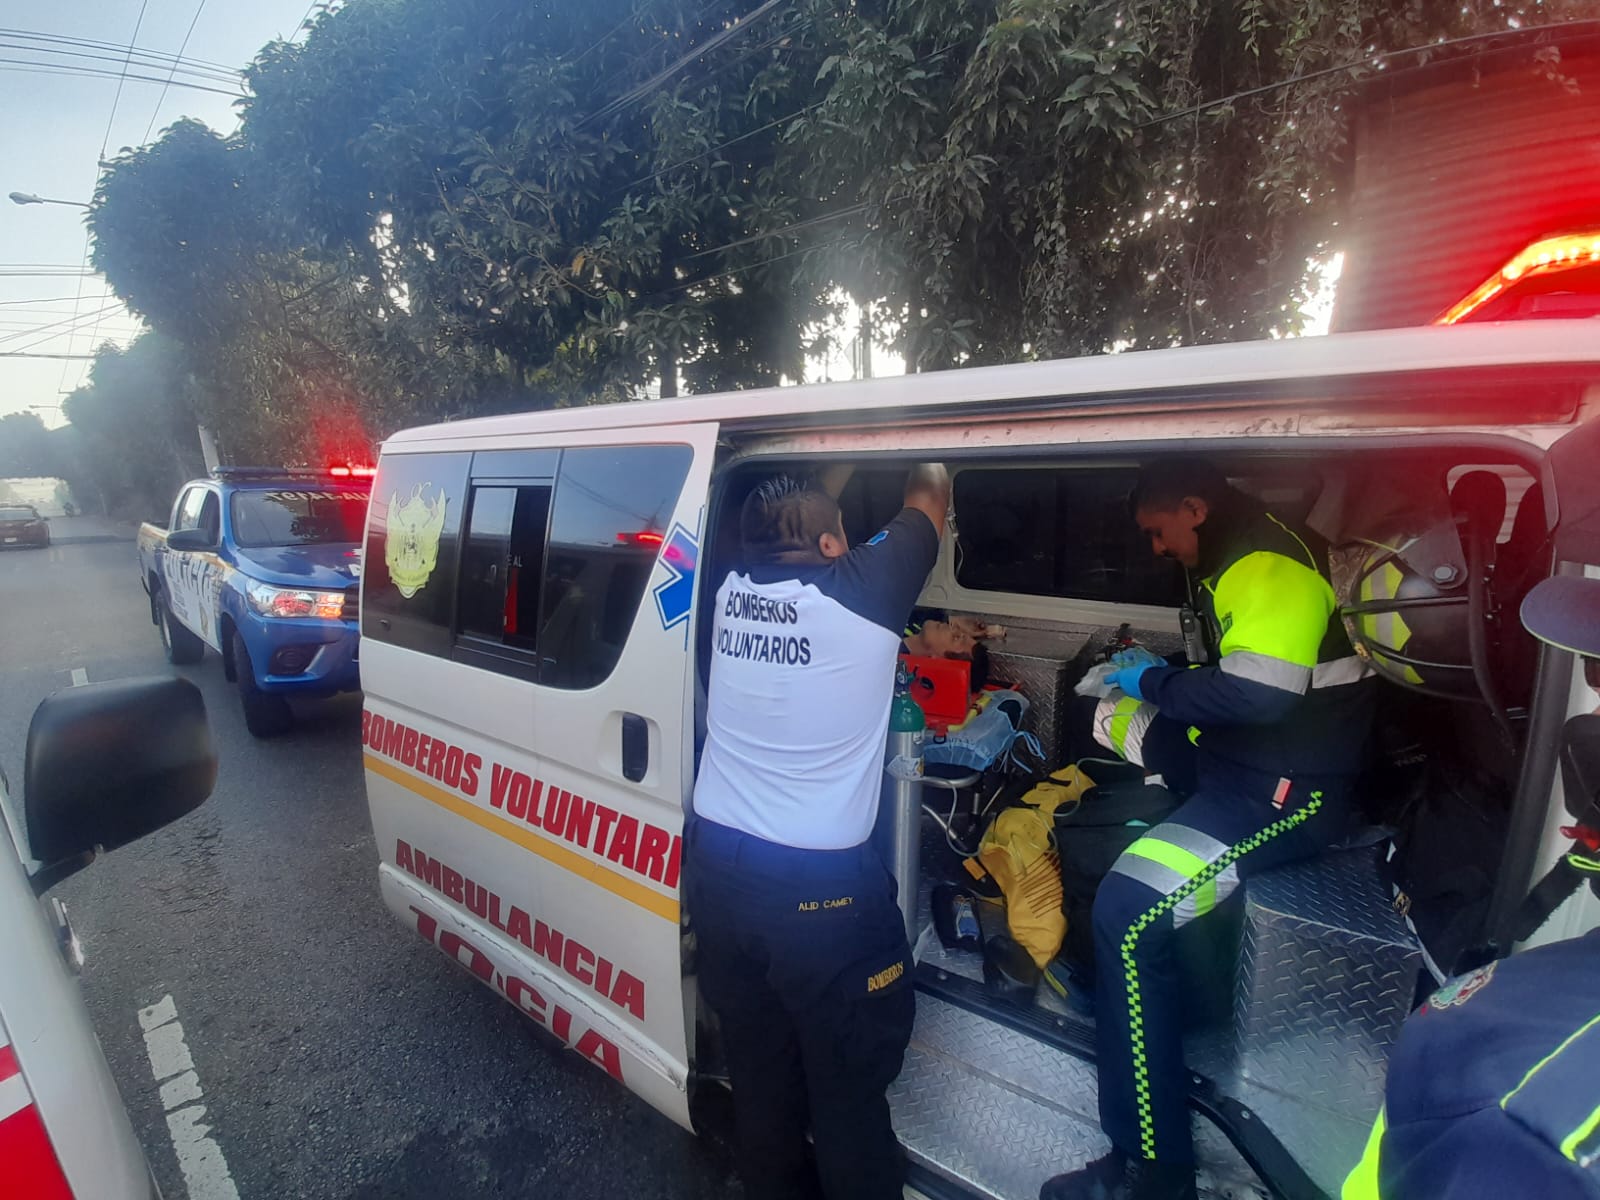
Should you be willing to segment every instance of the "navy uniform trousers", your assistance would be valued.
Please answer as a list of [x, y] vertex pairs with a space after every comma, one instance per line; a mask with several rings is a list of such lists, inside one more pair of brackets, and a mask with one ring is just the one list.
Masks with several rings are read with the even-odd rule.
[[1182, 807], [1126, 850], [1100, 885], [1093, 908], [1096, 973], [1095, 989], [1100, 1113], [1103, 1131], [1124, 1155], [1178, 1164], [1193, 1162], [1182, 1037], [1187, 999], [1174, 944], [1178, 929], [1213, 912], [1249, 874], [1317, 853], [1344, 837], [1348, 822], [1349, 778], [1281, 781], [1198, 752], [1178, 723], [1158, 716], [1143, 740], [1144, 764], [1179, 790], [1192, 789]]
[[[846, 850], [818, 851], [781, 846], [706, 820], [695, 821], [689, 836], [685, 884], [697, 940], [700, 993], [719, 1018], [731, 1081], [741, 1174], [750, 1200], [792, 1200], [815, 1195], [818, 1180], [827, 1200], [900, 1200], [904, 1179], [904, 1159], [892, 1129], [885, 1090], [900, 1072], [914, 1017], [912, 965], [893, 879], [870, 843]], [[806, 1129], [811, 1130], [817, 1171], [806, 1162]]]

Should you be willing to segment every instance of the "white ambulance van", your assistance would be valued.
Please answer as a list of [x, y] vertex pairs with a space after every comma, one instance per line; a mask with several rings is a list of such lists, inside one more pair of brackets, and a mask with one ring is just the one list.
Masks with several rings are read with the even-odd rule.
[[[1570, 845], [1556, 772], [1565, 719], [1600, 703], [1569, 655], [1533, 643], [1516, 621], [1521, 594], [1550, 573], [1600, 575], [1600, 326], [1556, 319], [1192, 348], [479, 419], [404, 431], [384, 444], [370, 512], [362, 596], [365, 770], [384, 900], [403, 923], [582, 1057], [690, 1129], [724, 1090], [715, 1022], [696, 996], [694, 913], [682, 906], [682, 863], [712, 625], [707, 605], [738, 555], [736, 512], [752, 485], [775, 471], [856, 465], [841, 501], [852, 542], [895, 513], [910, 463], [943, 460], [953, 476], [952, 510], [922, 603], [1006, 625], [990, 671], [1030, 696], [1029, 726], [1047, 755], [1059, 754], [1075, 661], [1122, 623], [1158, 649], [1176, 647], [1183, 580], [1137, 535], [1125, 501], [1138, 464], [1180, 451], [1213, 456], [1238, 486], [1329, 538], [1351, 631], [1386, 683], [1364, 803], [1373, 827], [1350, 847], [1252, 879], [1237, 913], [1237, 943], [1211, 961], [1196, 989], [1222, 997], [1189, 1037], [1202, 1186], [1215, 1195], [1331, 1196], [1357, 1158], [1380, 1101], [1387, 1051], [1416, 999], [1473, 950], [1506, 944], [1529, 886]], [[1020, 1199], [1106, 1148], [1097, 1123], [1092, 1019], [1047, 988], [1020, 1005], [986, 988], [980, 955], [945, 947], [929, 928], [929, 888], [961, 870], [935, 821], [925, 818], [920, 875], [899, 885], [920, 898], [916, 1033], [890, 1100], [919, 1194]], [[1569, 900], [1538, 934], [1551, 940], [1600, 924], [1600, 907], [1586, 892]], [[1426, 865], [1444, 855], [1460, 870], [1444, 879]]]

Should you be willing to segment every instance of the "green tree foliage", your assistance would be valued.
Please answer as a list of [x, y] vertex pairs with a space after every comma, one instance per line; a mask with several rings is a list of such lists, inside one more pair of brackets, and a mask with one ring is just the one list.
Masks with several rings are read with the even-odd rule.
[[807, 0], [827, 95], [795, 129], [812, 193], [869, 206], [870, 219], [858, 237], [859, 259], [876, 277], [855, 289], [881, 296], [911, 363], [922, 368], [1263, 336], [1297, 330], [1308, 284], [1306, 261], [1337, 249], [1342, 163], [1353, 91], [1376, 71], [1405, 69], [1452, 50], [1395, 54], [1444, 41], [1593, 15], [1583, 0], [1470, 0], [1450, 5], [1382, 0], [1180, 0], [878, 0], [846, 6]]
[[789, 53], [787, 5], [741, 0], [505, 4], [502, 0], [394, 0], [351, 5], [323, 18], [305, 44], [271, 44], [251, 68], [241, 131], [229, 140], [181, 122], [154, 145], [122, 156], [105, 174], [92, 217], [97, 264], [129, 304], [189, 348], [207, 392], [199, 407], [235, 453], [302, 455], [306, 416], [336, 406], [352, 426], [377, 433], [409, 420], [633, 396], [654, 381], [665, 391], [770, 384], [803, 370], [804, 330], [827, 306], [793, 254], [805, 242], [770, 232], [801, 220], [809, 208], [777, 163], [785, 151], [780, 115], [797, 87], [808, 87], [813, 68]]
[[123, 350], [109, 344], [99, 347], [85, 384], [66, 398], [62, 409], [70, 424], [49, 434], [57, 469], [48, 473], [64, 477], [79, 502], [112, 514], [136, 519], [165, 518], [179, 485], [204, 471], [192, 402], [196, 388], [180, 344], [158, 334], [145, 334]]
[[392, 384], [359, 278], [305, 252], [308, 231], [274, 214], [259, 171], [263, 161], [236, 138], [221, 138], [195, 121], [173, 125], [156, 144], [125, 154], [103, 176], [90, 217], [95, 262], [119, 297], [166, 337], [160, 370], [194, 377], [199, 386], [182, 403], [220, 435], [233, 458], [288, 462], [311, 454], [311, 435], [334, 422], [354, 429], [362, 456], [370, 452], [363, 431], [373, 403]]
[[241, 129], [229, 139], [184, 122], [107, 170], [91, 216], [97, 262], [119, 294], [182, 347], [199, 388], [193, 405], [233, 457], [305, 459], [416, 420], [633, 397], [654, 383], [665, 392], [758, 386], [802, 374], [808, 334], [841, 290], [870, 305], [915, 369], [1294, 332], [1307, 286], [1306, 262], [1335, 248], [1349, 97], [1364, 77], [1421, 61], [1394, 52], [1579, 14], [1584, 0], [1467, 0], [1447, 7], [1416, 0], [1179, 0], [591, 0], [362, 0], [324, 14], [303, 44], [270, 44], [251, 67]]
[[0, 478], [49, 477], [59, 475], [58, 463], [46, 428], [36, 412], [9, 413], [0, 418]]

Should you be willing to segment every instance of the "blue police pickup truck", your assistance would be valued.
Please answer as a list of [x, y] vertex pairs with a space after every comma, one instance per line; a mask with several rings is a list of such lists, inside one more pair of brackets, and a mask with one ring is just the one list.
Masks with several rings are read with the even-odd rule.
[[359, 688], [358, 609], [362, 534], [371, 486], [370, 469], [337, 467], [319, 471], [227, 467], [179, 489], [167, 530], [146, 522], [138, 536], [139, 572], [168, 657], [174, 664], [198, 663], [208, 645], [220, 654], [227, 679], [238, 684], [246, 726], [255, 737], [278, 737], [293, 726], [289, 697], [325, 697]]

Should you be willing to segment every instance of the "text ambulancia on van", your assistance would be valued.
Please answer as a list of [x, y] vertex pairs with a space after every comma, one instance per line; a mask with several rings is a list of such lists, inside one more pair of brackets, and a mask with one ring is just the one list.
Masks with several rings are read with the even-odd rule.
[[[1361, 787], [1366, 831], [1342, 849], [1254, 876], [1235, 896], [1234, 937], [1195, 964], [1196, 1019], [1186, 1045], [1203, 1187], [1234, 1195], [1331, 1196], [1357, 1160], [1381, 1100], [1387, 1053], [1414, 1002], [1481, 947], [1507, 947], [1529, 885], [1571, 845], [1554, 778], [1564, 720], [1598, 703], [1567, 655], [1537, 645], [1515, 620], [1522, 594], [1549, 574], [1600, 574], [1600, 342], [1592, 323], [1557, 320], [1195, 348], [482, 419], [405, 431], [384, 444], [368, 526], [362, 597], [365, 768], [385, 902], [406, 925], [585, 1059], [691, 1129], [722, 1078], [717, 1024], [696, 995], [695, 913], [682, 907], [682, 869], [717, 586], [739, 559], [737, 514], [748, 491], [771, 474], [856, 465], [840, 500], [851, 543], [867, 539], [895, 513], [910, 464], [943, 460], [954, 480], [950, 517], [921, 603], [1007, 628], [990, 653], [991, 676], [1022, 691], [1046, 768], [1062, 765], [1064, 716], [1085, 661], [1121, 627], [1161, 652], [1181, 648], [1182, 576], [1157, 558], [1127, 516], [1126, 497], [1138, 466], [1181, 451], [1208, 455], [1238, 488], [1324, 537], [1351, 637], [1384, 691], [1375, 748]], [[945, 944], [932, 929], [931, 889], [964, 876], [958, 847], [996, 783], [993, 770], [967, 792], [924, 789], [924, 808], [880, 805], [879, 833], [921, 846], [898, 882], [915, 929], [916, 1032], [889, 1100], [920, 1192], [1016, 1199], [1100, 1153], [1092, 1022], [1072, 995], [991, 990], [979, 952]], [[1546, 941], [1600, 924], [1600, 907], [1586, 892], [1572, 898], [1540, 931]], [[1448, 838], [1451, 879], [1429, 874]]]

